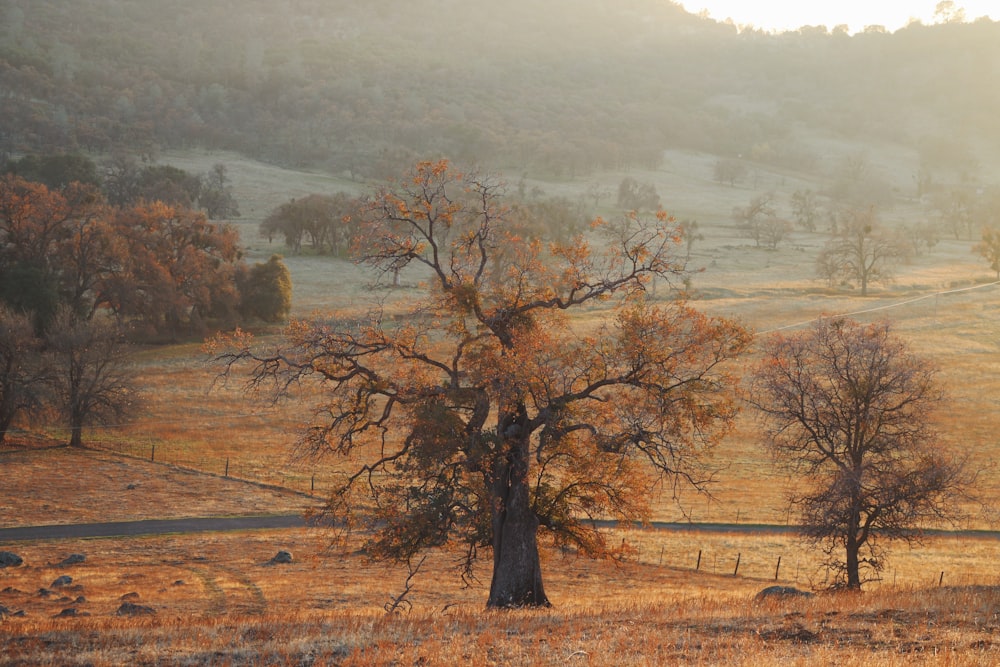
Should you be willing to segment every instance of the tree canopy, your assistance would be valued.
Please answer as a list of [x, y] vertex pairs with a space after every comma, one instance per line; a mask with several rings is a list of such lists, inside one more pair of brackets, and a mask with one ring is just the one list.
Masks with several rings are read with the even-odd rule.
[[[528, 240], [509, 232], [503, 186], [493, 177], [460, 172], [444, 161], [420, 163], [402, 182], [377, 191], [366, 214], [358, 260], [389, 276], [400, 270], [419, 270], [427, 280], [422, 294], [402, 317], [347, 321], [337, 318], [292, 323], [279, 349], [260, 349], [243, 333], [229, 338], [217, 357], [228, 373], [247, 363], [250, 389], [282, 398], [294, 382], [316, 381], [325, 397], [300, 444], [310, 453], [337, 453], [355, 462], [327, 507], [332, 517], [364, 522], [373, 532], [366, 549], [375, 557], [406, 561], [426, 548], [448, 545], [463, 548], [462, 572], [470, 577], [481, 548], [493, 554], [489, 607], [546, 605], [537, 540], [573, 547], [590, 556], [609, 556], [606, 538], [589, 519], [645, 520], [656, 485], [686, 481], [702, 489], [713, 475], [705, 457], [736, 413], [725, 363], [747, 348], [750, 335], [735, 322], [703, 316], [678, 298], [655, 304], [646, 299], [646, 287], [654, 277], [674, 282], [683, 275], [677, 226], [662, 212], [649, 218], [632, 215], [614, 226], [597, 219], [598, 248], [579, 235], [564, 244]], [[607, 317], [590, 326], [572, 321], [572, 312], [601, 304], [608, 308]]]

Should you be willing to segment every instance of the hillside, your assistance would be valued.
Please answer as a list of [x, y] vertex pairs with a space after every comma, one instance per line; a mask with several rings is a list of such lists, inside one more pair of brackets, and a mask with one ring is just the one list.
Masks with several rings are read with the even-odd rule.
[[1000, 26], [985, 19], [974, 24], [912, 25], [893, 34], [867, 32], [853, 36], [814, 28], [780, 35], [746, 31], [691, 15], [668, 1], [507, 3], [440, 1], [423, 3], [231, 2], [92, 0], [69, 2], [7, 3], [0, 33], [0, 86], [8, 112], [0, 138], [0, 153], [131, 150], [151, 154], [166, 148], [201, 147], [232, 150], [280, 164], [321, 166], [355, 178], [394, 175], [400, 163], [440, 155], [536, 176], [577, 176], [600, 170], [659, 166], [666, 149], [694, 149], [722, 156], [743, 156], [809, 172], [823, 168], [821, 152], [802, 139], [802, 132], [863, 141], [893, 142], [919, 152], [925, 169], [974, 174], [977, 163], [990, 162], [1000, 139], [993, 112], [1000, 103], [994, 81], [1000, 61]]

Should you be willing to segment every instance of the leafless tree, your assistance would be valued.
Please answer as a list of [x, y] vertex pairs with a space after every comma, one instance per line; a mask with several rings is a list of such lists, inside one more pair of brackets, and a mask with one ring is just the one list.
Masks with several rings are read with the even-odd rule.
[[832, 284], [842, 281], [859, 284], [862, 296], [866, 296], [870, 283], [890, 281], [896, 263], [907, 255], [908, 249], [906, 240], [899, 235], [878, 225], [875, 210], [871, 208], [863, 210], [851, 209], [846, 214], [846, 220], [838, 227], [838, 232], [822, 249], [817, 260], [817, 275], [828, 280]]
[[761, 414], [768, 444], [777, 458], [803, 479], [789, 499], [801, 511], [802, 533], [825, 550], [829, 565], [839, 574], [839, 582], [856, 589], [883, 570], [885, 553], [881, 541], [889, 540], [917, 541], [926, 522], [958, 518], [961, 501], [974, 481], [966, 460], [947, 451], [930, 425], [930, 414], [944, 399], [934, 380], [934, 368], [910, 352], [904, 342], [894, 334], [888, 321], [863, 325], [848, 319], [826, 318], [801, 334], [772, 337], [765, 345], [762, 361], [751, 375], [747, 399]]
[[39, 341], [35, 336], [31, 319], [0, 304], [0, 446], [4, 443], [7, 432], [18, 415], [36, 408], [40, 405], [40, 385], [42, 377], [41, 355]]
[[69, 309], [62, 309], [55, 317], [45, 338], [45, 343], [49, 360], [49, 382], [53, 404], [64, 416], [71, 430], [70, 446], [82, 447], [82, 432], [84, 427], [91, 424], [111, 425], [120, 423], [138, 408], [138, 397], [133, 380], [134, 374], [130, 367], [127, 348], [121, 329], [111, 322], [96, 318], [88, 321], [75, 318]]

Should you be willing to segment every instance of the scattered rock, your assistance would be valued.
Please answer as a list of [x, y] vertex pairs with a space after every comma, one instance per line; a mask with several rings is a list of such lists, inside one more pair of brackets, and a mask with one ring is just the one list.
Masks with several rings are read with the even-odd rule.
[[9, 587], [4, 588], [0, 593], [9, 594], [16, 594], [23, 595], [24, 592], [11, 586], [7, 586]]
[[82, 554], [75, 553], [70, 555], [58, 564], [64, 567], [84, 562], [86, 560], [86, 556]]
[[119, 599], [123, 601], [136, 600], [140, 598], [140, 595], [136, 592], [130, 592], [120, 596]]
[[0, 605], [0, 617], [11, 614], [11, 610], [3, 605]]
[[23, 559], [18, 555], [12, 552], [4, 551], [0, 551], [0, 568], [11, 567], [17, 567], [23, 565]]
[[86, 598], [83, 596], [78, 596], [74, 601], [74, 603], [78, 604], [82, 604], [87, 602]]
[[796, 643], [811, 643], [818, 640], [818, 634], [806, 628], [799, 624], [795, 624], [785, 627], [760, 631], [759, 636], [766, 641], [788, 641]]
[[86, 616], [90, 614], [86, 612], [80, 612], [77, 608], [72, 607], [61, 610], [55, 617], [67, 617]]
[[762, 590], [753, 598], [758, 601], [773, 598], [799, 597], [810, 598], [814, 597], [813, 593], [805, 591], [789, 586], [774, 585], [766, 588]]
[[157, 613], [152, 607], [140, 605], [129, 602], [124, 602], [118, 609], [115, 614], [118, 616], [130, 616], [153, 615]]
[[126, 490], [135, 490], [138, 486], [138, 485], [134, 483], [131, 483], [126, 486]]
[[53, 595], [53, 591], [50, 590], [46, 588], [40, 588], [38, 591], [37, 595], [40, 597], [48, 597], [52, 595]]
[[181, 586], [185, 585], [185, 581], [183, 580], [175, 580], [172, 585], [175, 586]]
[[68, 586], [72, 584], [73, 578], [67, 575], [62, 575], [52, 582], [51, 587], [56, 588]]
[[285, 564], [290, 563], [294, 560], [290, 552], [282, 550], [277, 553], [271, 560], [272, 563], [281, 564]]

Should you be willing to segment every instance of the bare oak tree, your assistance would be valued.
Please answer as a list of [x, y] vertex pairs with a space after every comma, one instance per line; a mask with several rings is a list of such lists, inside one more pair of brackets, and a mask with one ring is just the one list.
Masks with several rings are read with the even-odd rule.
[[866, 296], [871, 283], [891, 281], [895, 265], [907, 255], [908, 247], [904, 238], [878, 225], [874, 208], [861, 210], [853, 209], [848, 211], [835, 236], [825, 245], [817, 259], [817, 275], [828, 280], [831, 285], [841, 282], [856, 283], [860, 288], [862, 296]]
[[928, 420], [942, 399], [930, 365], [911, 353], [886, 321], [864, 326], [846, 318], [821, 319], [811, 329], [793, 336], [773, 336], [765, 345], [763, 358], [750, 379], [749, 400], [763, 418], [769, 445], [779, 460], [804, 479], [792, 493], [791, 502], [801, 510], [801, 532], [824, 549], [830, 566], [839, 574], [838, 582], [855, 589], [883, 570], [885, 553], [881, 540], [918, 540], [924, 523], [960, 516], [959, 502], [973, 481], [964, 459], [953, 456], [941, 445]]
[[[354, 468], [333, 495], [328, 511], [332, 517], [362, 521], [371, 529], [368, 554], [404, 563], [428, 548], [448, 545], [463, 549], [462, 574], [468, 577], [481, 550], [493, 555], [488, 607], [548, 606], [542, 580], [538, 538], [596, 557], [612, 557], [615, 550], [590, 520], [601, 517], [631, 521], [648, 517], [651, 492], [661, 482], [688, 482], [702, 489], [714, 474], [704, 457], [734, 416], [730, 377], [722, 366], [749, 346], [749, 334], [734, 322], [702, 316], [678, 299], [656, 307], [645, 298], [645, 287], [653, 277], [675, 282], [683, 276], [678, 229], [663, 213], [649, 219], [632, 214], [620, 225], [594, 224], [609, 233], [599, 254], [580, 235], [565, 243], [546, 244], [510, 232], [502, 186], [491, 177], [460, 173], [444, 161], [419, 164], [405, 180], [374, 195], [359, 250], [361, 261], [391, 277], [400, 268], [420, 267], [429, 279], [406, 315], [352, 323], [338, 320], [293, 323], [280, 350], [260, 350], [241, 333], [215, 354], [227, 373], [243, 362], [250, 365], [249, 387], [278, 399], [299, 383], [315, 380], [325, 398], [301, 443], [311, 453], [333, 452], [354, 461]], [[607, 321], [576, 331], [567, 314], [598, 303], [609, 307]]]
[[83, 427], [94, 424], [118, 425], [136, 410], [139, 402], [124, 336], [120, 328], [112, 322], [102, 319], [84, 320], [76, 319], [69, 310], [64, 308], [56, 315], [45, 337], [46, 352], [49, 359], [48, 377], [54, 406], [64, 417], [71, 433], [69, 445], [77, 447], [83, 446]]
[[4, 443], [8, 431], [18, 416], [35, 409], [41, 405], [41, 384], [43, 371], [40, 362], [40, 341], [36, 338], [32, 321], [28, 316], [17, 312], [0, 303], [0, 446]]

